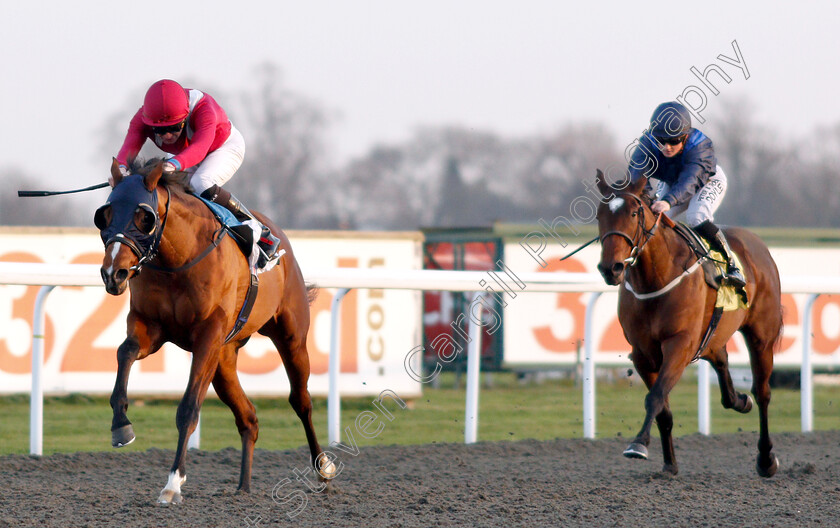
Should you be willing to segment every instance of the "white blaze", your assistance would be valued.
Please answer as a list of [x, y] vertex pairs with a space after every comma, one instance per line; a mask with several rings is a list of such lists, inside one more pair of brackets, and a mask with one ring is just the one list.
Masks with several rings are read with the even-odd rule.
[[105, 271], [108, 276], [111, 276], [113, 272], [113, 267], [115, 259], [120, 249], [121, 243], [119, 242], [114, 242], [110, 257], [111, 259], [111, 263], [109, 267]]

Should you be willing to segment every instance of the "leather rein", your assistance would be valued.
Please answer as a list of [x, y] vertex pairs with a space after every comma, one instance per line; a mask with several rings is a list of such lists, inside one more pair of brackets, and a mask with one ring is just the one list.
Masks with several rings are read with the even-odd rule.
[[139, 258], [138, 263], [128, 269], [136, 275], [139, 274], [144, 265], [150, 269], [166, 273], [176, 273], [184, 271], [196, 265], [218, 246], [223, 238], [227, 234], [227, 230], [223, 227], [214, 232], [211, 242], [200, 254], [187, 263], [176, 268], [169, 268], [155, 265], [149, 262], [157, 256], [168, 216], [171, 200], [171, 192], [167, 186], [167, 199], [163, 217], [159, 222], [159, 227], [153, 243], [145, 253], [141, 254], [135, 247], [135, 245], [130, 245], [131, 249], [135, 251]]
[[631, 197], [638, 202], [639, 206], [637, 210], [633, 212], [633, 216], [638, 216], [638, 222], [636, 231], [632, 238], [623, 231], [613, 230], [603, 234], [600, 238], [601, 243], [610, 236], [619, 236], [625, 239], [631, 247], [631, 252], [629, 257], [623, 261], [629, 268], [635, 265], [641, 252], [654, 235], [665, 213], [659, 213], [653, 225], [649, 231], [645, 227], [645, 210], [639, 197], [630, 193], [621, 193], [617, 196], [627, 196]]

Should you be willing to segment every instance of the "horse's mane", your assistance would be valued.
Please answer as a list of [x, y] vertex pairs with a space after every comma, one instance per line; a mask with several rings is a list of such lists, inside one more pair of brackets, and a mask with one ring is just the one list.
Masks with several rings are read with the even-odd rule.
[[[164, 174], [159, 182], [173, 189], [179, 189], [189, 193], [193, 191], [189, 183], [189, 175], [183, 171], [177, 171], [171, 174]], [[157, 164], [166, 160], [159, 157], [155, 157], [147, 160], [141, 159], [136, 159], [129, 162], [129, 171], [133, 174], [141, 174], [145, 176], [149, 174], [157, 165]]]
[[[614, 184], [609, 184], [610, 189], [617, 195], [623, 193], [627, 193], [627, 188], [631, 183], [626, 179], [621, 181]], [[646, 192], [642, 192], [638, 197], [647, 207], [650, 207], [654, 201], [652, 196], [648, 195]]]

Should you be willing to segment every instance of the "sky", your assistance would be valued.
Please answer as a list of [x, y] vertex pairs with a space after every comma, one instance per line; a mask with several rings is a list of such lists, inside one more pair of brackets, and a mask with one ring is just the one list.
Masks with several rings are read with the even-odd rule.
[[[2, 47], [0, 174], [13, 167], [36, 178], [50, 188], [72, 188], [106, 181], [110, 159], [102, 154], [103, 140], [119, 147], [123, 138], [100, 138], [105, 120], [116, 112], [139, 107], [146, 87], [160, 78], [194, 79], [194, 88], [213, 87], [226, 94], [247, 91], [257, 65], [269, 62], [281, 68], [286, 87], [319, 103], [334, 116], [328, 139], [336, 166], [364, 153], [375, 144], [405, 141], [419, 125], [459, 125], [509, 136], [549, 133], [571, 122], [604, 122], [623, 146], [631, 143], [644, 129], [655, 106], [695, 87], [706, 95], [705, 108], [697, 114], [709, 121], [725, 100], [749, 100], [758, 120], [784, 137], [799, 138], [840, 121], [840, 105], [836, 104], [840, 63], [835, 27], [840, 20], [840, 3], [829, 1], [793, 3], [753, 1], [729, 2], [591, 2], [462, 0], [436, 1], [288, 1], [118, 2], [105, 0], [0, 2], [0, 43]], [[708, 77], [719, 93], [715, 96], [690, 70], [703, 70], [715, 63], [732, 79], [728, 83], [712, 71]], [[744, 69], [726, 63], [719, 55], [737, 60], [736, 44], [741, 54]], [[696, 93], [686, 99], [698, 108], [703, 102]]]

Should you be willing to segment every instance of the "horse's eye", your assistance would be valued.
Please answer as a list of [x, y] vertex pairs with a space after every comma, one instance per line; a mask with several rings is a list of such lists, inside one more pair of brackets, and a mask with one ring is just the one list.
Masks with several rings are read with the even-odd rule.
[[139, 207], [135, 210], [134, 223], [138, 230], [146, 235], [150, 235], [154, 231], [156, 218], [154, 213], [150, 209], [143, 207]]
[[112, 218], [112, 213], [111, 206], [106, 204], [101, 207], [97, 209], [94, 215], [94, 224], [100, 231], [106, 229], [110, 225]]

